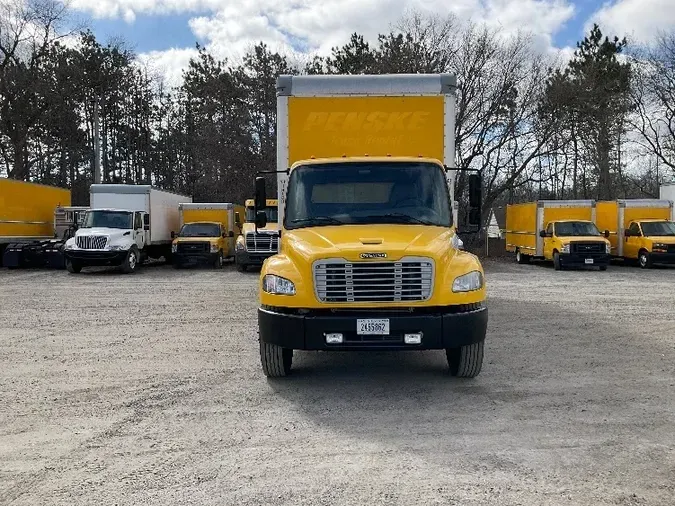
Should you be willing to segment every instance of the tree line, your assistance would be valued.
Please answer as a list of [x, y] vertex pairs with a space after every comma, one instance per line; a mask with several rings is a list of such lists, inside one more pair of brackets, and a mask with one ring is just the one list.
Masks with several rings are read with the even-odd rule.
[[[371, 43], [358, 32], [329, 55], [299, 62], [258, 43], [236, 65], [218, 58], [199, 45], [177, 89], [169, 89], [137, 61], [135, 54], [120, 41], [103, 44], [89, 31], [64, 34], [63, 27], [67, 12], [59, 2], [48, 0], [23, 2], [8, 0], [0, 8], [0, 175], [72, 188], [74, 203], [87, 204], [94, 166], [94, 115], [99, 114], [103, 182], [148, 183], [193, 196], [195, 201], [242, 201], [250, 196], [254, 172], [276, 167], [276, 77], [281, 74], [446, 73], [457, 74], [456, 165], [481, 169], [483, 176], [486, 214], [491, 206], [535, 198], [607, 198], [657, 196], [659, 180], [675, 176], [675, 33], [663, 33], [651, 47], [631, 47], [626, 39], [606, 37], [597, 25], [581, 40], [570, 62], [558, 62], [537, 50], [529, 34], [506, 35], [485, 25], [461, 23], [456, 19], [409, 14]], [[460, 175], [457, 190], [464, 190], [464, 176]]]

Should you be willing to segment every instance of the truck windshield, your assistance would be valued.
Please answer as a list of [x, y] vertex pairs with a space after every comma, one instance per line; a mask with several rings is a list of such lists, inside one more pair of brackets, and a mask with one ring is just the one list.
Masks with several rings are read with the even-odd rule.
[[179, 237], [218, 237], [220, 234], [220, 229], [217, 224], [205, 223], [191, 223], [183, 225], [179, 233]]
[[81, 228], [98, 228], [133, 229], [133, 212], [96, 210], [86, 212], [84, 222]]
[[[278, 222], [278, 206], [269, 206], [259, 210], [266, 213], [268, 222]], [[255, 212], [253, 207], [246, 207], [246, 221], [251, 223], [255, 221]]]
[[560, 222], [555, 224], [555, 232], [557, 237], [580, 236], [602, 236], [595, 224], [587, 222]]
[[675, 222], [664, 221], [662, 222], [645, 222], [641, 223], [644, 236], [675, 236]]
[[453, 226], [446, 179], [442, 168], [435, 164], [423, 162], [416, 163], [388, 162], [314, 164], [297, 168], [292, 171], [288, 185], [286, 212], [284, 218], [285, 229], [317, 226], [349, 224], [420, 224], [447, 227]]

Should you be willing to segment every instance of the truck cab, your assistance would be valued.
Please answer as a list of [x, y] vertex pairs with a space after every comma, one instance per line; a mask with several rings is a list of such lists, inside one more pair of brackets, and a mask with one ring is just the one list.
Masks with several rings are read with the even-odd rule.
[[645, 269], [650, 268], [655, 264], [670, 264], [675, 263], [675, 222], [669, 220], [655, 219], [644, 219], [630, 222], [624, 233], [623, 257], [630, 260], [637, 260], [640, 266]]
[[73, 237], [67, 240], [65, 247], [66, 266], [69, 272], [78, 274], [84, 266], [120, 266], [124, 272], [134, 272], [138, 266], [144, 259], [141, 255], [149, 239], [145, 229], [145, 223], [149, 221], [146, 212], [112, 208], [108, 209], [87, 209], [82, 223]]
[[235, 250], [235, 262], [239, 271], [244, 272], [251, 266], [261, 266], [266, 259], [278, 252], [279, 238], [278, 211], [278, 199], [266, 199], [264, 204], [257, 211], [266, 213], [266, 226], [255, 228], [255, 212], [254, 199], [248, 199], [245, 203], [245, 222], [241, 224], [241, 216], [237, 213], [237, 223], [240, 228], [241, 232], [236, 241]]
[[606, 270], [610, 260], [611, 246], [609, 239], [609, 231], [601, 233], [592, 221], [582, 220], [559, 220], [547, 222], [545, 229], [540, 231], [540, 235], [544, 240], [543, 250], [545, 260], [553, 261], [556, 271], [568, 266], [597, 266], [602, 270]]
[[217, 269], [222, 268], [224, 256], [228, 250], [227, 240], [228, 236], [221, 223], [210, 221], [196, 221], [183, 224], [178, 234], [173, 234], [172, 253], [174, 268], [180, 268], [187, 264], [203, 262], [211, 264]]

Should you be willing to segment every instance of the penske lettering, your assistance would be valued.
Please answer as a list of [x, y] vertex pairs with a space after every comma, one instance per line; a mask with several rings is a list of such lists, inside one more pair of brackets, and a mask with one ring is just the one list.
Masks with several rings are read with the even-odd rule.
[[417, 131], [422, 130], [428, 118], [430, 113], [425, 111], [386, 112], [382, 111], [360, 112], [313, 112], [309, 113], [304, 123], [303, 131], [323, 130], [327, 132], [348, 131], [382, 132], [401, 131]]

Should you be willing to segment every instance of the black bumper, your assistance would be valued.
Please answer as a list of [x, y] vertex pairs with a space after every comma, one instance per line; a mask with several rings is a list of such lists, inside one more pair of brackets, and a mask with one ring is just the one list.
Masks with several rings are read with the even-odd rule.
[[[563, 267], [575, 267], [586, 266], [590, 267], [601, 266], [609, 266], [611, 256], [608, 254], [596, 255], [588, 255], [572, 253], [573, 254], [560, 254], [560, 262]], [[589, 264], [585, 261], [590, 258], [593, 262]]]
[[174, 264], [182, 265], [193, 264], [206, 263], [213, 264], [217, 260], [219, 253], [185, 253], [177, 252], [172, 254], [172, 259]]
[[[320, 312], [304, 314], [284, 313], [281, 309], [267, 308], [258, 308], [259, 337], [262, 341], [286, 348], [301, 350], [426, 350], [454, 348], [480, 342], [485, 339], [488, 319], [487, 307], [483, 305], [470, 305], [454, 307], [431, 308], [419, 313], [365, 312], [342, 312], [338, 313]], [[390, 319], [390, 336], [361, 336], [356, 333], [357, 319], [363, 318]], [[326, 333], [343, 333], [344, 339], [343, 344], [326, 344]], [[422, 344], [404, 344], [404, 334], [422, 333]]]
[[650, 257], [652, 263], [661, 264], [675, 264], [675, 253], [665, 253], [651, 252]]
[[77, 250], [65, 250], [64, 255], [66, 259], [81, 266], [107, 266], [111, 265], [118, 266], [124, 262], [128, 254], [128, 251], [99, 251]]
[[238, 265], [249, 265], [260, 266], [263, 264], [264, 260], [276, 254], [276, 252], [253, 253], [245, 251], [235, 252], [235, 263]]

